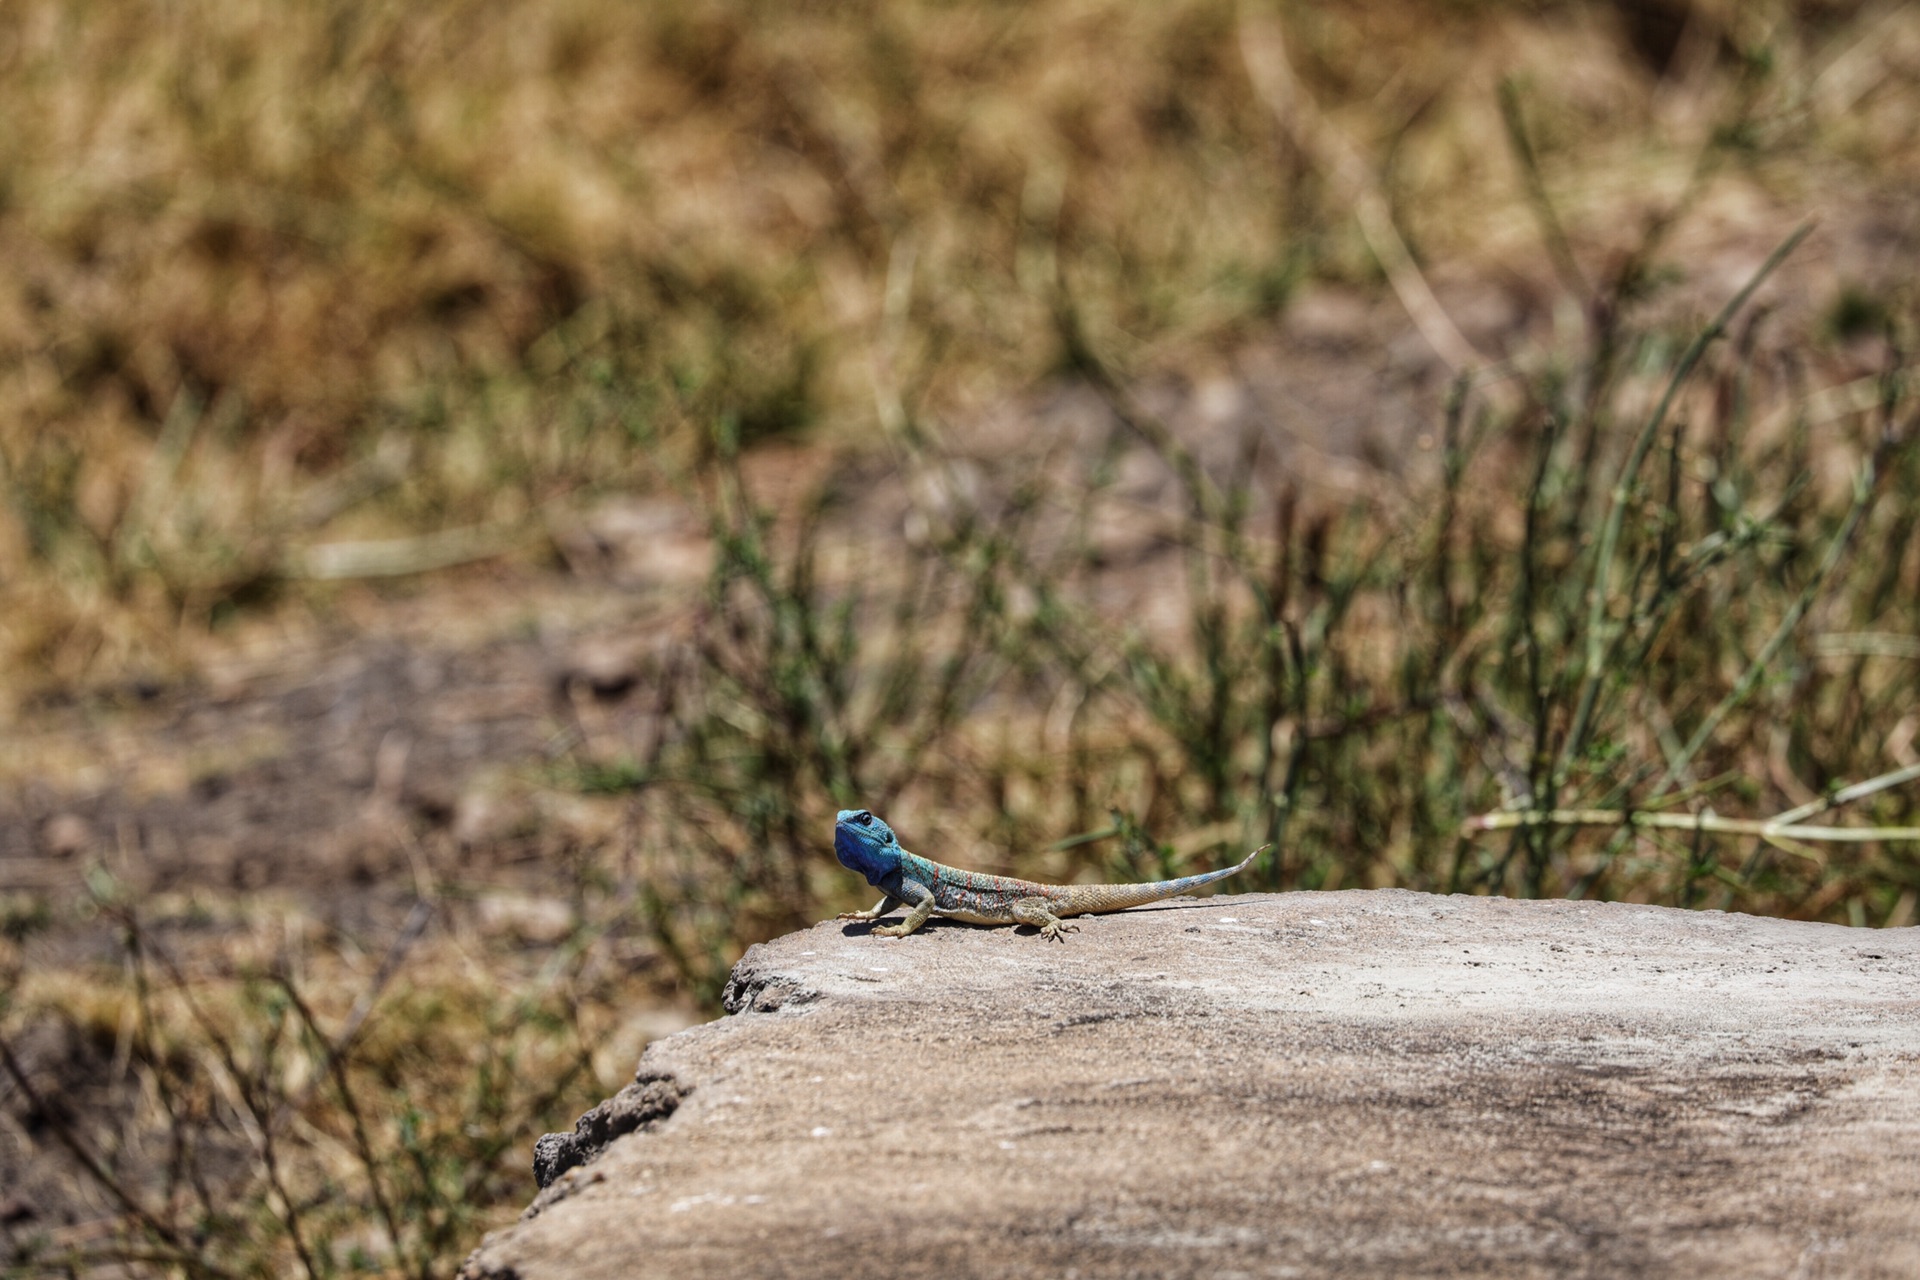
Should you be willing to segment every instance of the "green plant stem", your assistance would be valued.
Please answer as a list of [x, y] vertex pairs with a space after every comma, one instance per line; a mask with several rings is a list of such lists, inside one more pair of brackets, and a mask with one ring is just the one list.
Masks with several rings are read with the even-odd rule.
[[1832, 539], [1815, 576], [1792, 604], [1778, 626], [1736, 684], [1699, 725], [1674, 760], [1670, 761], [1653, 791], [1656, 797], [1664, 793], [1687, 767], [1722, 722], [1751, 693], [1812, 604], [1839, 563], [1871, 500], [1875, 472], [1871, 459], [1863, 465], [1855, 483], [1855, 497], [1841, 528]]
[[[1856, 478], [1854, 498], [1815, 575], [1788, 610], [1785, 616], [1730, 692], [1716, 705], [1675, 758], [1670, 760], [1651, 793], [1652, 800], [1660, 800], [1729, 713], [1741, 703], [1761, 679], [1782, 645], [1795, 629], [1838, 564], [1872, 498], [1876, 466], [1873, 458], [1867, 459]], [[1576, 882], [1569, 896], [1579, 897], [1611, 863], [1625, 845], [1632, 831], [1631, 824], [1622, 826], [1602, 852], [1594, 868]], [[1805, 811], [1803, 817], [1833, 806], [1823, 803]], [[1863, 796], [1881, 788], [1860, 791]], [[1781, 838], [1791, 840], [1792, 831]]]
[[1625, 515], [1639, 472], [1679, 392], [1712, 342], [1725, 334], [1728, 324], [1769, 276], [1813, 229], [1811, 221], [1798, 227], [1770, 255], [1750, 279], [1687, 348], [1655, 410], [1635, 440], [1613, 488], [1609, 510], [1596, 553], [1589, 596], [1582, 684], [1574, 716], [1554, 771], [1554, 791], [1558, 792], [1572, 763], [1583, 748], [1605, 668], [1605, 660], [1611, 637], [1605, 618], [1612, 588], [1612, 568]]

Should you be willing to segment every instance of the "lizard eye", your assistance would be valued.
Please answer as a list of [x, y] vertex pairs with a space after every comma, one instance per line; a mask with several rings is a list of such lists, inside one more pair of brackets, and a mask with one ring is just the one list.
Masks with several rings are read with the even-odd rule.
[[870, 813], [862, 812], [854, 820], [862, 826], [870, 826], [872, 821]]

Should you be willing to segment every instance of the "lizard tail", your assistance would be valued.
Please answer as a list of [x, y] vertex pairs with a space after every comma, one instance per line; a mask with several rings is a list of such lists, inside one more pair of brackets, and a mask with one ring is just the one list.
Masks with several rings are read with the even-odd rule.
[[1209, 872], [1167, 880], [1134, 884], [1068, 885], [1064, 907], [1055, 907], [1056, 914], [1063, 916], [1117, 911], [1166, 899], [1230, 877], [1243, 870], [1272, 845], [1264, 845], [1249, 854], [1239, 864]]

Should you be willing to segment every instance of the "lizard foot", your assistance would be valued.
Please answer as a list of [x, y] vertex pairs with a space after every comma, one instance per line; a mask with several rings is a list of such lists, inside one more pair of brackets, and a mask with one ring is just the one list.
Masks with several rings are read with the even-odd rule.
[[872, 913], [856, 911], [837, 914], [836, 921], [851, 921], [866, 922], [880, 918]]
[[872, 935], [891, 937], [903, 937], [912, 931], [904, 925], [892, 925], [890, 926], [877, 926], [871, 930]]
[[1040, 935], [1045, 939], [1064, 942], [1063, 932], [1079, 932], [1079, 926], [1068, 924], [1055, 920], [1043, 926], [1040, 931]]

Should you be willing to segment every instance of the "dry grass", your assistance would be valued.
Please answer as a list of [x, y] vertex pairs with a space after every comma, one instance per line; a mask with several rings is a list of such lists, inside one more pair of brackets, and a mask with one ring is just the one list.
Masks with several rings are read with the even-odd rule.
[[385, 956], [368, 957], [288, 902], [255, 904], [242, 930], [225, 929], [217, 950], [195, 942], [195, 904], [127, 903], [94, 899], [115, 930], [121, 962], [117, 979], [88, 969], [21, 974], [9, 942], [11, 1036], [0, 1040], [0, 1060], [25, 1170], [12, 1213], [32, 1204], [34, 1215], [10, 1220], [9, 1274], [249, 1275], [364, 1272], [432, 1277], [469, 1246], [496, 1206], [524, 1200], [524, 1151], [540, 1132], [616, 1088], [638, 1046], [618, 1011], [651, 996], [617, 961], [605, 927], [576, 916], [544, 963], [531, 965], [495, 944], [486, 972], [471, 963], [476, 937], [447, 907], [420, 906]]
[[[0, 900], [0, 1140], [45, 1203], [0, 1206], [10, 1274], [438, 1274], [523, 1202], [526, 1140], [617, 1086], [645, 1032], [630, 1011], [678, 995], [709, 1006], [740, 947], [845, 905], [853, 888], [822, 852], [833, 808], [867, 803], [936, 857], [1051, 878], [1163, 875], [1238, 842], [1277, 841], [1261, 887], [1592, 894], [1867, 924], [1912, 923], [1920, 866], [1902, 838], [1825, 842], [1808, 827], [1847, 786], [1913, 764], [1920, 685], [1920, 452], [1912, 387], [1914, 231], [1894, 207], [1915, 173], [1920, 26], [1906, 6], [1699, 4], [1474, 4], [1239, 7], [1230, 3], [797, 6], [445, 0], [401, 5], [25, 0], [0, 17], [0, 467], [0, 669], [17, 719], [53, 697], [184, 672], [247, 621], [333, 605], [334, 580], [411, 573], [511, 551], [537, 563], [602, 493], [671, 492], [707, 519], [715, 570], [633, 695], [643, 733], [572, 736], [515, 784], [592, 812], [508, 898], [438, 830], [390, 822], [385, 927], [324, 928], [297, 905], [214, 887], [143, 901], [102, 861], [77, 899], [19, 890]], [[1415, 449], [1285, 433], [1263, 411], [1208, 417], [1180, 375], [1226, 376], [1274, 347], [1416, 402], [1426, 423]], [[1421, 332], [1374, 359], [1374, 327], [1330, 344], [1301, 314], [1376, 295], [1412, 311]], [[1825, 824], [1913, 828], [1911, 785], [1859, 791]], [[1760, 264], [1806, 210], [1827, 218], [1766, 282]], [[1036, 386], [1082, 396], [1068, 425], [1036, 408]]]
[[[1288, 142], [1247, 81], [1233, 5], [874, 6], [749, 14], [726, 4], [175, 5], [48, 2], [12, 6], [0, 22], [7, 185], [0, 248], [15, 266], [0, 297], [0, 454], [5, 460], [0, 549], [10, 670], [63, 683], [178, 666], [182, 642], [312, 570], [300, 549], [316, 542], [474, 528], [536, 537], [541, 513], [592, 488], [660, 483], [654, 462], [726, 414], [749, 440], [812, 426], [829, 437], [862, 437], [876, 417], [869, 369], [890, 271], [912, 261], [913, 302], [889, 353], [907, 398], [949, 413], [1001, 397], [1054, 366], [1053, 285], [1067, 279], [1092, 335], [1124, 365], [1216, 349], [1261, 325], [1303, 280], [1371, 280], [1368, 244], [1344, 216], [1353, 194]], [[1711, 217], [1741, 223], [1760, 193], [1898, 173], [1914, 145], [1898, 81], [1912, 36], [1894, 14], [1702, 4], [1686, 34], [1638, 32], [1672, 66], [1659, 86], [1606, 6], [1323, 7], [1296, 15], [1290, 50], [1306, 84], [1375, 166], [1408, 245], [1453, 272], [1533, 271], [1542, 249], [1499, 127], [1498, 80], [1518, 77], [1562, 223], [1594, 269], [1638, 248], [1649, 216], [1674, 205], [1711, 130], [1750, 120]]]

